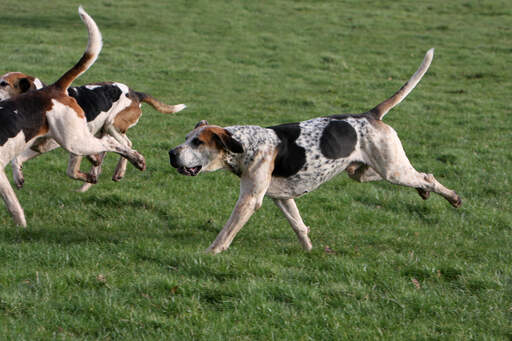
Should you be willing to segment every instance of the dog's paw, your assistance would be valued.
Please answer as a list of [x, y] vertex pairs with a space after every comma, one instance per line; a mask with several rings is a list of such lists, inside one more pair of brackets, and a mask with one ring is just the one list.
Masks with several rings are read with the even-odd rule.
[[205, 250], [205, 253], [214, 255], [219, 253], [225, 250], [222, 249], [222, 248], [211, 245]]
[[13, 176], [13, 180], [17, 189], [21, 189], [23, 187], [24, 183], [24, 177], [21, 166], [14, 166], [13, 164], [13, 173], [12, 171]]
[[121, 168], [117, 167], [112, 177], [112, 180], [116, 182], [117, 182], [123, 179], [125, 174], [126, 168]]
[[85, 172], [86, 181], [87, 183], [92, 184], [96, 184], [98, 182], [98, 178], [96, 174], [86, 173]]
[[17, 189], [22, 189], [22, 188], [24, 184], [24, 177], [22, 176], [16, 176], [18, 177], [14, 177], [14, 182]]
[[116, 174], [115, 173], [112, 177], [112, 180], [115, 182], [117, 182], [123, 179], [124, 175]]
[[129, 161], [137, 168], [142, 171], [143, 171], [146, 169], [146, 165], [145, 158], [139, 153], [135, 151], [134, 154], [135, 155], [131, 158], [129, 158]]
[[455, 198], [452, 200], [450, 200], [451, 205], [455, 208], [459, 208], [462, 204], [462, 201], [459, 195], [455, 194]]

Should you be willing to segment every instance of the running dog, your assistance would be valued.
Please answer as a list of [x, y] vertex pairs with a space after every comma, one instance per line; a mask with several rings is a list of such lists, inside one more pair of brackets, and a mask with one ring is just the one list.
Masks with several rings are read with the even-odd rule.
[[[173, 105], [167, 105], [157, 100], [148, 94], [132, 90], [127, 85], [116, 82], [104, 82], [75, 87], [70, 87], [67, 94], [74, 98], [85, 113], [90, 132], [94, 135], [109, 134], [122, 144], [131, 148], [132, 144], [126, 135], [127, 130], [136, 125], [142, 114], [141, 107], [142, 103], [147, 103], [160, 112], [166, 114], [173, 114], [186, 108], [185, 104]], [[0, 101], [29, 91], [41, 89], [45, 84], [35, 77], [19, 72], [9, 72], [0, 77]], [[16, 157], [12, 162], [13, 179], [17, 188], [22, 188], [24, 181], [22, 170], [23, 163], [44, 153], [59, 147], [58, 143], [49, 137], [43, 137], [34, 142], [32, 146]], [[68, 164], [67, 175], [72, 178], [86, 182], [78, 191], [83, 192], [87, 191], [97, 180], [100, 173], [104, 154], [88, 157], [94, 165], [88, 174], [80, 171], [82, 156], [70, 154], [70, 159]], [[127, 159], [121, 156], [111, 179], [119, 182], [125, 175]]]
[[23, 210], [9, 182], [4, 170], [6, 164], [27, 149], [39, 138], [46, 136], [50, 137], [68, 151], [78, 155], [88, 155], [106, 152], [115, 152], [125, 157], [140, 170], [145, 170], [145, 160], [138, 152], [118, 142], [108, 134], [100, 139], [94, 137], [89, 131], [84, 111], [73, 97], [68, 96], [67, 91], [72, 81], [86, 71], [96, 61], [102, 46], [102, 37], [95, 21], [79, 6], [79, 15], [87, 28], [89, 38], [87, 48], [79, 61], [53, 84], [36, 91], [30, 91], [5, 101], [0, 101], [0, 190], [3, 199], [16, 224], [26, 226], [26, 221]]
[[384, 115], [403, 100], [414, 88], [428, 69], [433, 57], [433, 48], [426, 53], [422, 63], [416, 72], [398, 92], [366, 113], [358, 114], [338, 115], [316, 118], [306, 121], [263, 128], [258, 126], [233, 126], [224, 128], [202, 121], [188, 134], [184, 143], [169, 151], [170, 163], [179, 173], [190, 176], [225, 168], [241, 178], [239, 198], [229, 219], [207, 251], [215, 254], [227, 249], [238, 232], [261, 205], [265, 195], [271, 198], [283, 213], [305, 249], [311, 251], [312, 245], [308, 235], [309, 229], [303, 222], [296, 205], [294, 199], [314, 190], [345, 169], [351, 178], [360, 182], [373, 181], [384, 179], [394, 184], [416, 188], [423, 199], [427, 199], [430, 192], [438, 193], [457, 209], [462, 203], [456, 192], [445, 187], [436, 180], [432, 174], [421, 173], [415, 170], [408, 159], [396, 132], [388, 125], [382, 122]]

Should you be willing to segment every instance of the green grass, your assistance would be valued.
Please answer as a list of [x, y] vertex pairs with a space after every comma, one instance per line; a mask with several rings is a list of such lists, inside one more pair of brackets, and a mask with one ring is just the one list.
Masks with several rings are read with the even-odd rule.
[[[430, 1], [168, 1], [102, 0], [83, 3], [104, 34], [104, 48], [97, 63], [75, 83], [117, 80], [169, 103], [186, 103], [189, 109], [169, 118], [146, 106], [140, 123], [128, 132], [135, 148], [145, 155], [149, 167], [142, 173], [130, 166], [122, 183], [109, 181], [118, 157], [110, 154], [99, 184], [83, 195], [72, 191], [81, 185], [65, 177], [67, 154], [60, 149], [25, 164], [26, 187], [17, 193], [29, 223], [26, 230], [14, 226], [6, 208], [0, 207], [0, 339], [33, 340], [45, 339], [294, 340], [438, 339], [512, 340], [512, 132], [511, 94], [512, 8], [507, 0]], [[212, 257], [203, 253], [229, 216], [238, 195], [238, 179], [222, 171], [193, 178], [181, 176], [168, 165], [167, 151], [183, 141], [185, 134], [202, 118], [219, 125], [245, 124], [270, 125], [330, 114], [366, 111], [393, 93], [410, 77], [430, 47], [437, 48], [431, 68], [413, 93], [384, 119], [396, 129], [415, 168], [435, 174], [439, 181], [461, 194], [464, 204], [458, 211], [437, 195], [423, 202], [413, 190], [384, 183], [358, 184], [342, 175], [296, 202], [306, 223], [311, 227], [312, 253], [304, 253], [286, 221], [270, 200], [251, 218], [227, 252]], [[20, 70], [51, 83], [79, 59], [87, 42], [86, 31], [77, 14], [78, 1], [2, 1], [0, 5], [1, 73]]]

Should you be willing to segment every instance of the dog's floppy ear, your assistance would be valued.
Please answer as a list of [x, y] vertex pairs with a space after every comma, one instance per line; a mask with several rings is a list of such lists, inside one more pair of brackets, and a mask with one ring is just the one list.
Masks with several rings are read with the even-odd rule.
[[33, 82], [27, 78], [21, 78], [18, 83], [21, 93], [24, 93], [32, 89], [35, 89], [34, 85], [33, 87]]
[[208, 122], [206, 120], [202, 120], [198, 122], [194, 128], [195, 129], [196, 129], [202, 126], [208, 125]]
[[225, 129], [220, 133], [214, 133], [214, 138], [220, 147], [228, 151], [230, 151], [234, 153], [243, 153], [244, 151], [242, 144], [233, 138], [231, 133]]

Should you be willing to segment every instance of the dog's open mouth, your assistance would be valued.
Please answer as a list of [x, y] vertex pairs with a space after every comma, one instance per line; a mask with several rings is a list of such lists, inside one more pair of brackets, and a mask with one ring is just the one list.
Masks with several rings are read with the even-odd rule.
[[200, 166], [190, 167], [178, 167], [177, 170], [179, 173], [184, 175], [191, 176], [196, 176], [199, 172], [201, 170], [202, 166], [198, 165]]

